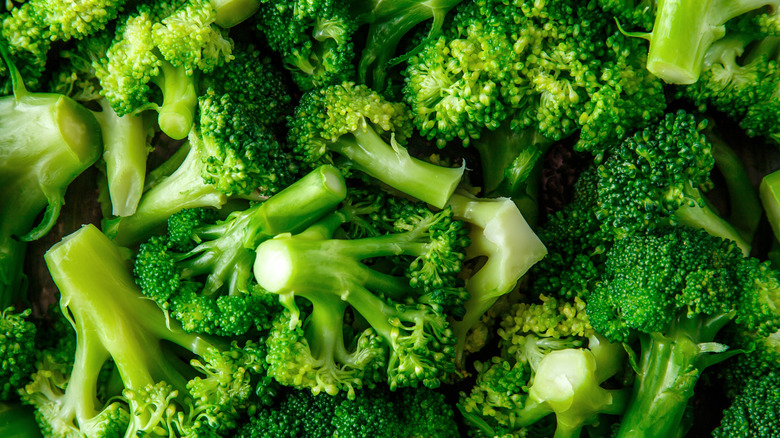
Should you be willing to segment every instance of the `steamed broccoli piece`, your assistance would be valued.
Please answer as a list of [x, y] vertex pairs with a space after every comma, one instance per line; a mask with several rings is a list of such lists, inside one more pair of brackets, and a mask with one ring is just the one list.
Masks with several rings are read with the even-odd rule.
[[[126, 0], [91, 0], [75, 2], [68, 2], [49, 0], [29, 0], [11, 9], [10, 14], [2, 14], [1, 33], [4, 40], [8, 42], [10, 55], [23, 73], [25, 83], [33, 89], [40, 87], [40, 80], [46, 67], [47, 57], [53, 43], [64, 42], [74, 39], [83, 40], [102, 30], [119, 15], [123, 8]], [[0, 77], [9, 78], [8, 71], [0, 65]]]
[[[458, 407], [475, 437], [510, 436], [531, 436], [550, 427], [551, 416], [555, 416], [554, 429], [555, 438], [578, 437], [583, 427], [597, 423], [602, 414], [622, 415], [630, 392], [626, 389], [606, 389], [600, 385], [620, 371], [625, 360], [621, 344], [611, 344], [593, 330], [585, 314], [585, 303], [579, 299], [568, 301], [543, 297], [540, 303], [516, 303], [502, 323], [500, 346], [502, 355], [494, 357], [489, 363], [477, 363], [477, 381], [469, 394], [462, 392]], [[540, 436], [553, 436], [550, 431]]]
[[358, 0], [349, 2], [351, 11], [358, 25], [368, 25], [366, 42], [361, 54], [358, 66], [358, 78], [361, 83], [370, 84], [374, 89], [383, 90], [385, 84], [386, 70], [395, 55], [399, 42], [417, 26], [425, 21], [431, 21], [427, 39], [437, 36], [441, 33], [446, 14], [462, 0], [436, 0], [432, 1], [410, 0], [388, 2], [379, 0]]
[[616, 234], [628, 234], [639, 229], [666, 224], [679, 224], [701, 228], [713, 235], [736, 242], [746, 255], [750, 249], [750, 243], [744, 239], [736, 228], [718, 215], [708, 204], [703, 194], [712, 184], [709, 176], [714, 164], [712, 147], [701, 131], [707, 124], [695, 121], [694, 115], [680, 111], [668, 114], [655, 124], [632, 135], [611, 150], [598, 167], [597, 205], [596, 210], [597, 217], [603, 221], [603, 227], [615, 230]]
[[728, 408], [724, 412], [720, 425], [713, 433], [713, 438], [767, 438], [777, 436], [780, 432], [780, 418], [778, 414], [780, 410], [780, 375], [774, 370], [766, 374], [758, 376], [747, 382]]
[[144, 241], [164, 227], [167, 218], [182, 209], [201, 207], [221, 208], [231, 198], [258, 199], [278, 193], [294, 181], [298, 171], [285, 146], [276, 139], [274, 124], [284, 117], [289, 99], [277, 72], [252, 46], [237, 46], [234, 60], [203, 81], [208, 87], [198, 99], [200, 115], [197, 125], [191, 131], [181, 153], [175, 153], [170, 162], [160, 166], [168, 176], [155, 178], [154, 185], [143, 195], [134, 215], [108, 221], [105, 226], [108, 235], [122, 245], [132, 245]]
[[230, 21], [234, 14], [244, 14], [243, 9], [230, 7], [236, 2], [213, 2], [209, 0], [168, 0], [140, 2], [134, 10], [122, 16], [117, 25], [116, 35], [104, 58], [95, 66], [103, 89], [102, 93], [119, 115], [134, 114], [147, 109], [156, 109], [159, 113], [158, 121], [161, 130], [173, 139], [185, 139], [193, 126], [197, 107], [199, 91], [198, 74], [212, 72], [231, 60], [234, 42], [227, 36], [227, 32], [216, 24], [220, 20]]
[[322, 438], [344, 437], [357, 438], [454, 438], [459, 437], [453, 412], [442, 394], [426, 388], [406, 388], [391, 392], [385, 387], [359, 390], [353, 400], [341, 394], [331, 396], [323, 394], [313, 395], [310, 391], [290, 390], [279, 397], [275, 404], [253, 416], [248, 424], [241, 428], [238, 437], [243, 438], [293, 438], [297, 437]]
[[411, 118], [407, 108], [402, 103], [390, 103], [366, 86], [346, 82], [307, 93], [302, 98], [290, 120], [289, 138], [297, 158], [310, 165], [333, 162], [340, 156], [346, 160], [342, 167], [357, 169], [404, 193], [440, 208], [444, 207], [461, 179], [465, 168], [445, 168], [411, 157], [401, 143], [412, 134]]
[[[373, 386], [375, 381], [386, 380], [392, 388], [422, 385], [435, 388], [454, 368], [453, 360], [455, 337], [447, 321], [447, 316], [462, 317], [463, 303], [469, 296], [458, 282], [457, 277], [468, 241], [463, 223], [454, 220], [450, 208], [434, 213], [422, 205], [399, 204], [394, 215], [396, 232], [350, 240], [334, 239], [333, 234], [347, 218], [338, 212], [297, 235], [281, 235], [260, 244], [253, 272], [260, 286], [277, 296], [287, 311], [278, 318], [267, 340], [269, 371], [281, 384], [333, 394], [346, 389], [351, 398], [356, 388]], [[354, 318], [355, 324], [347, 326], [348, 314]]]
[[[72, 99], [57, 93], [35, 93], [27, 91], [17, 70], [9, 61], [4, 47], [0, 47], [0, 53], [10, 69], [14, 85], [14, 94], [0, 98], [0, 211], [0, 382], [0, 400], [15, 398], [16, 390], [26, 379], [34, 359], [36, 349], [34, 345], [35, 327], [26, 319], [30, 314], [26, 300], [26, 279], [23, 273], [23, 267], [27, 243], [43, 236], [54, 226], [64, 201], [65, 192], [71, 182], [98, 159], [102, 149], [100, 127], [92, 114]], [[35, 222], [43, 211], [41, 222]]]
[[357, 28], [354, 18], [350, 16], [347, 3], [337, 0], [316, 0], [312, 1], [294, 0], [261, 0], [260, 8], [254, 19], [258, 29], [266, 38], [270, 47], [281, 55], [287, 69], [291, 71], [294, 81], [303, 90], [309, 90], [352, 79], [355, 73], [352, 64], [354, 53], [352, 38]]
[[780, 142], [780, 131], [774, 122], [780, 117], [780, 107], [777, 103], [777, 97], [780, 93], [780, 57], [778, 52], [780, 48], [780, 37], [759, 35], [749, 32], [731, 32], [722, 39], [714, 43], [706, 55], [701, 76], [696, 83], [677, 88], [677, 94], [704, 108], [713, 108], [724, 113], [738, 123], [750, 137], [766, 137], [776, 142]]
[[765, 336], [780, 329], [780, 289], [775, 272], [755, 259], [745, 258], [734, 242], [709, 235], [703, 230], [682, 226], [676, 226], [635, 233], [617, 241], [607, 253], [603, 278], [586, 297], [588, 318], [593, 328], [612, 342], [636, 343], [638, 349], [632, 362], [637, 374], [632, 395], [616, 436], [666, 437], [675, 435], [679, 429], [689, 400], [694, 392], [694, 387], [705, 369], [741, 353], [721, 343], [719, 333], [727, 325]]
[[[223, 345], [221, 341], [185, 333], [149, 300], [145, 300], [134, 283], [122, 251], [93, 226], [87, 225], [65, 238], [46, 253], [45, 258], [53, 278], [61, 293], [60, 307], [70, 320], [76, 335], [76, 355], [71, 357], [72, 369], [66, 364], [44, 361], [23, 391], [23, 400], [37, 408], [36, 417], [46, 437], [95, 436], [107, 437], [152, 435], [157, 436], [223, 436], [237, 426], [238, 416], [250, 401], [254, 388], [252, 379], [263, 368], [261, 346], [249, 342], [243, 347]], [[99, 394], [99, 374], [107, 363], [116, 370], [118, 379], [114, 393]]]
[[252, 280], [252, 270], [255, 254], [254, 249], [262, 242], [278, 234], [301, 231], [335, 209], [346, 194], [346, 188], [339, 172], [334, 167], [323, 166], [267, 200], [242, 211], [235, 211], [224, 220], [219, 220], [215, 211], [206, 209], [185, 210], [170, 216], [167, 235], [152, 237], [148, 242], [141, 244], [135, 263], [136, 280], [145, 295], [152, 299], [164, 310], [181, 323], [185, 331], [229, 336], [242, 335], [252, 328], [269, 326], [275, 312], [276, 297], [260, 290]]
[[474, 351], [480, 346], [468, 344], [468, 333], [479, 321], [488, 309], [501, 297], [514, 289], [518, 280], [536, 263], [547, 254], [546, 248], [529, 226], [511, 199], [481, 199], [456, 192], [450, 200], [449, 206], [453, 211], [453, 217], [466, 223], [469, 229], [470, 244], [466, 250], [466, 261], [484, 258], [484, 263], [474, 270], [466, 274], [467, 278], [465, 286], [471, 298], [465, 303], [465, 312], [461, 320], [453, 321], [452, 328], [457, 338], [456, 353], [456, 364], [462, 369], [464, 365], [465, 351]]
[[104, 144], [103, 159], [107, 181], [108, 193], [112, 207], [112, 213], [117, 216], [128, 216], [134, 213], [142, 195], [145, 182], [147, 156], [151, 148], [149, 143], [157, 125], [144, 114], [128, 114], [120, 116], [110, 106], [107, 99], [101, 95], [101, 89], [94, 65], [104, 58], [114, 34], [108, 32], [101, 32], [77, 43], [74, 48], [60, 52], [60, 61], [58, 71], [52, 82], [52, 89], [67, 95], [85, 105], [89, 105], [100, 125]]
[[[730, 31], [725, 24], [731, 20], [742, 18], [757, 13], [761, 16], [752, 18], [763, 31], [775, 34], [780, 23], [778, 12], [778, 2], [771, 0], [726, 0], [710, 2], [693, 2], [682, 4], [676, 1], [661, 0], [649, 1], [631, 1], [599, 0], [600, 4], [620, 17], [629, 17], [628, 24], [635, 24], [650, 31], [645, 33], [637, 32], [629, 34], [649, 40], [649, 48], [647, 58], [647, 70], [667, 83], [680, 84], [693, 84], [698, 80], [713, 44], [729, 35]], [[647, 29], [649, 15], [653, 17], [652, 29]]]
[[444, 35], [430, 40], [417, 55], [410, 58], [406, 72], [405, 100], [411, 105], [417, 127], [425, 137], [437, 140], [441, 147], [457, 137], [466, 144], [506, 122], [513, 131], [536, 130], [550, 141], [556, 141], [580, 131], [577, 147], [598, 154], [637, 126], [651, 120], [664, 110], [666, 103], [661, 82], [646, 71], [642, 57], [628, 56], [637, 52], [637, 42], [621, 34], [611, 18], [587, 2], [507, 2], [500, 0], [479, 0], [461, 5]]

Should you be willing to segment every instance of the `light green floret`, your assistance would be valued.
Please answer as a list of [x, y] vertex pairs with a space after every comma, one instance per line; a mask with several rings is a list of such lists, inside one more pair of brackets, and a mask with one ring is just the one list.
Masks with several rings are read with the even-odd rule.
[[[312, 165], [323, 162], [343, 163], [343, 167], [353, 168], [361, 171], [404, 193], [440, 208], [444, 207], [460, 181], [464, 168], [445, 168], [411, 157], [401, 143], [412, 134], [411, 117], [406, 107], [401, 103], [388, 102], [366, 86], [346, 82], [308, 93], [303, 97], [290, 121], [290, 141], [301, 160]], [[346, 162], [337, 160], [340, 155]]]

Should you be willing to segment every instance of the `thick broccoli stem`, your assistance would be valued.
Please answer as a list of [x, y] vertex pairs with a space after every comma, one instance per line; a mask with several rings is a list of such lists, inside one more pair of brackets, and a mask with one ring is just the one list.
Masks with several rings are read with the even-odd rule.
[[352, 136], [343, 136], [329, 145], [331, 149], [349, 159], [354, 167], [383, 182], [396, 189], [439, 208], [443, 208], [459, 183], [465, 168], [448, 168], [439, 166], [411, 157], [406, 149], [396, 144], [393, 138], [389, 146], [368, 123], [364, 123], [357, 127]]
[[466, 288], [471, 297], [465, 304], [466, 311], [461, 321], [453, 321], [452, 327], [458, 341], [456, 348], [456, 363], [463, 368], [467, 343], [467, 336], [470, 329], [476, 325], [487, 310], [503, 295], [510, 292], [515, 286], [517, 282], [530, 268], [547, 254], [546, 248], [529, 226], [516, 206], [509, 198], [481, 199], [456, 192], [451, 198], [449, 204], [456, 219], [465, 221], [469, 225], [471, 245], [467, 249], [467, 260], [487, 257], [484, 265], [467, 279]]
[[648, 70], [668, 83], [681, 84], [691, 84], [697, 81], [702, 69], [705, 56], [710, 46], [725, 35], [726, 31], [723, 24], [730, 19], [767, 5], [777, 5], [770, 0], [737, 0], [725, 2], [714, 0], [689, 1], [683, 0], [659, 0], [656, 4], [656, 18], [650, 38], [650, 45], [647, 63]]
[[159, 110], [158, 123], [161, 130], [170, 137], [177, 140], [185, 139], [192, 129], [197, 105], [198, 94], [196, 88], [196, 81], [187, 71], [184, 67], [175, 67], [166, 61], [161, 61], [160, 73], [151, 80], [162, 90], [163, 102]]
[[132, 115], [118, 116], [105, 98], [99, 100], [102, 112], [93, 112], [102, 128], [104, 147], [103, 158], [105, 162], [109, 193], [111, 201], [113, 216], [128, 216], [134, 214], [143, 192], [146, 173], [146, 165], [148, 153], [147, 140], [149, 136], [149, 131], [145, 126], [143, 115]]
[[675, 436], [680, 426], [689, 400], [694, 392], [694, 387], [704, 369], [730, 357], [738, 352], [725, 352], [727, 347], [713, 342], [718, 331], [731, 321], [732, 315], [728, 314], [708, 316], [704, 315], [689, 317], [684, 310], [670, 325], [664, 333], [640, 334], [641, 356], [637, 371], [637, 379], [617, 436], [619, 438], [637, 437], [648, 438], [661, 438]]
[[[66, 392], [68, 399], [77, 400], [81, 403], [95, 399], [94, 385], [100, 368], [109, 357], [113, 359], [126, 389], [133, 391], [143, 390], [149, 385], [164, 381], [183, 395], [187, 394], [186, 385], [189, 378], [181, 371], [189, 367], [186, 362], [164, 349], [166, 341], [202, 357], [214, 344], [202, 336], [186, 333], [165, 315], [154, 302], [145, 299], [131, 276], [129, 267], [119, 248], [94, 226], [86, 225], [53, 246], [44, 256], [48, 268], [61, 294], [60, 305], [65, 315], [72, 315], [77, 334], [77, 359]], [[71, 391], [76, 391], [80, 395], [71, 397]]]

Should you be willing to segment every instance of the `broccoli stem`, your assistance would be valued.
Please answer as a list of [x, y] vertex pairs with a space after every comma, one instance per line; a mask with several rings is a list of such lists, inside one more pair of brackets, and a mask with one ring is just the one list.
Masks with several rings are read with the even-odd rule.
[[162, 61], [159, 74], [151, 80], [162, 90], [163, 102], [159, 110], [158, 123], [161, 130], [170, 137], [177, 140], [185, 139], [192, 129], [197, 105], [198, 94], [196, 88], [196, 81], [184, 67], [175, 67], [166, 61]]
[[411, 157], [406, 149], [397, 144], [392, 138], [390, 146], [365, 122], [353, 131], [354, 136], [343, 136], [331, 146], [334, 151], [347, 157], [356, 168], [400, 191], [439, 208], [443, 208], [459, 183], [465, 168], [448, 168], [439, 166]]
[[704, 200], [697, 188], [691, 191], [699, 192], [698, 196], [692, 198], [701, 200], [695, 205], [683, 205], [674, 212], [674, 216], [678, 219], [680, 224], [706, 230], [709, 234], [736, 242], [739, 247], [745, 256], [749, 255], [751, 248], [751, 244], [744, 239], [739, 231], [732, 225], [717, 214], [714, 210], [704, 203]]
[[769, 0], [737, 0], [725, 2], [714, 0], [689, 1], [683, 0], [658, 0], [656, 4], [656, 17], [652, 32], [649, 37], [650, 43], [647, 64], [648, 70], [668, 83], [679, 84], [691, 84], [697, 81], [702, 69], [705, 56], [710, 46], [725, 35], [726, 31], [723, 24], [730, 19], [770, 4]]
[[102, 98], [98, 101], [103, 111], [94, 113], [102, 129], [104, 148], [103, 158], [106, 164], [106, 175], [108, 182], [108, 189], [112, 205], [112, 213], [116, 216], [128, 216], [134, 213], [142, 195], [146, 173], [146, 163], [149, 150], [147, 146], [147, 139], [151, 133], [145, 126], [143, 115], [132, 115], [118, 116], [106, 99]]
[[768, 221], [773, 230], [775, 237], [775, 242], [780, 239], [780, 171], [776, 171], [764, 176], [760, 185], [759, 191], [761, 202], [766, 213]]
[[735, 353], [724, 351], [727, 347], [712, 342], [715, 336], [721, 328], [730, 322], [732, 314], [721, 315], [689, 317], [684, 310], [671, 324], [664, 333], [640, 334], [641, 357], [632, 394], [616, 438], [640, 437], [645, 438], [660, 438], [676, 436], [695, 386], [699, 377], [704, 369], [729, 357]]
[[216, 12], [215, 24], [223, 28], [231, 28], [241, 23], [252, 16], [259, 8], [262, 2], [259, 0], [210, 0]]

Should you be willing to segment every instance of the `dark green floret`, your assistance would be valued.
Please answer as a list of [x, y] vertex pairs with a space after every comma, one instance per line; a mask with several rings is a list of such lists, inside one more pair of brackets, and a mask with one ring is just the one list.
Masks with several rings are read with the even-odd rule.
[[720, 425], [713, 433], [713, 438], [768, 438], [778, 436], [780, 432], [780, 374], [774, 370], [766, 374], [755, 377], [746, 383], [739, 394], [735, 398], [729, 408], [725, 410]]

